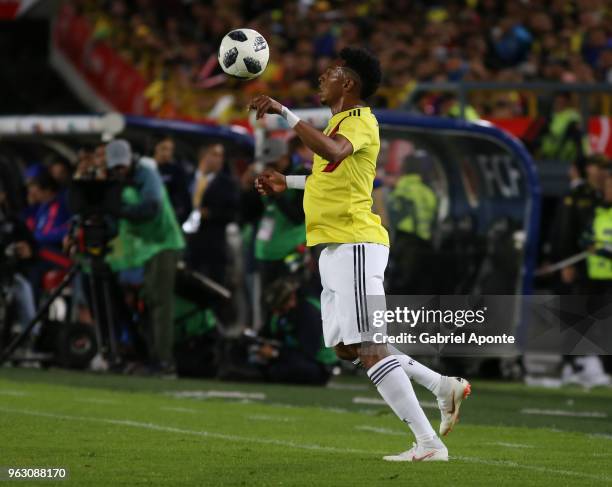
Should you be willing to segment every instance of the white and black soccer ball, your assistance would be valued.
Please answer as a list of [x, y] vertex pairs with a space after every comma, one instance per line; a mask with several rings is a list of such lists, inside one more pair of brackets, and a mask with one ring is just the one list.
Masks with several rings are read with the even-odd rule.
[[254, 30], [245, 28], [230, 31], [222, 40], [218, 52], [218, 60], [224, 72], [232, 76], [243, 79], [252, 79], [257, 77], [262, 74], [268, 64], [269, 56], [269, 49], [268, 44], [264, 37]]

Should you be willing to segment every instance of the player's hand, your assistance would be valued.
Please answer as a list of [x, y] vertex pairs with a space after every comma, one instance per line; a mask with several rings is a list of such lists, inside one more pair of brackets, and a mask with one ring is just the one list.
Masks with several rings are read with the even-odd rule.
[[265, 95], [258, 95], [251, 100], [248, 106], [248, 110], [256, 110], [256, 119], [260, 119], [267, 113], [280, 115], [283, 107], [279, 102]]
[[270, 195], [276, 193], [281, 193], [287, 189], [286, 178], [284, 175], [276, 171], [271, 170], [267, 170], [255, 179], [255, 187], [261, 195]]

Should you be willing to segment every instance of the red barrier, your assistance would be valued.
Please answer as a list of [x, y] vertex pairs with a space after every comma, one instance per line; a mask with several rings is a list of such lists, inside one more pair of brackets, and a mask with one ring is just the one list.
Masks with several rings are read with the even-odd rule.
[[143, 94], [147, 86], [147, 82], [136, 69], [105, 43], [92, 40], [92, 30], [86, 19], [77, 15], [73, 8], [69, 5], [65, 5], [59, 14], [53, 35], [54, 44], [63, 54], [96, 93], [119, 111], [128, 114], [151, 116], [153, 112]]
[[[601, 154], [605, 154], [612, 159], [612, 117], [599, 116], [590, 118], [587, 126], [589, 142], [592, 153]], [[532, 138], [530, 132], [536, 132], [543, 127], [538, 125], [543, 123], [543, 118], [537, 119], [526, 117], [518, 117], [511, 119], [489, 119], [488, 121], [500, 128], [523, 140]]]

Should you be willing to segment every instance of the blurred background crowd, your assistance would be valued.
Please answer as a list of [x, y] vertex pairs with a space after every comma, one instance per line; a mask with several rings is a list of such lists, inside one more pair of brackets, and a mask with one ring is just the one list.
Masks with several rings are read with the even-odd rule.
[[[247, 1], [113, 0], [78, 0], [71, 3], [90, 20], [94, 30], [93, 40], [107, 42], [139, 70], [149, 84], [146, 95], [159, 116], [170, 117], [180, 115], [198, 117], [222, 114], [225, 119], [241, 117], [246, 100], [253, 92], [265, 90], [274, 94], [287, 106], [313, 106], [316, 102], [312, 94], [319, 77], [338, 51], [347, 45], [365, 45], [378, 55], [382, 63], [383, 82], [374, 106], [394, 108], [403, 105], [416, 83], [471, 81], [519, 83], [529, 81], [556, 81], [564, 83], [612, 82], [612, 15], [606, 0], [538, 0], [524, 1], [464, 0], [437, 2], [402, 0], [361, 2], [299, 1]], [[217, 48], [223, 36], [236, 26], [248, 26], [263, 34], [271, 47], [271, 61], [264, 75], [245, 90], [242, 84], [221, 76], [216, 62]], [[474, 94], [470, 102], [481, 117], [506, 118], [527, 113], [527, 99], [515, 89], [504, 92]], [[441, 101], [435, 97], [420, 107], [432, 114], [443, 110]]]

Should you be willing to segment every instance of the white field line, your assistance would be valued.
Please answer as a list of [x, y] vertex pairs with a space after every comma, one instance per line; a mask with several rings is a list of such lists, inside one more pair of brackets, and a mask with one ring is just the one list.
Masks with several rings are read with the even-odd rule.
[[523, 414], [553, 416], [576, 417], [593, 418], [606, 418], [607, 414], [602, 412], [592, 411], [571, 411], [555, 409], [545, 409], [529, 408], [525, 408], [520, 410], [520, 414]]
[[228, 434], [185, 429], [145, 422], [136, 421], [124, 419], [100, 418], [83, 416], [59, 414], [39, 411], [22, 410], [7, 408], [0, 408], [2, 412], [72, 421], [76, 421], [89, 422], [131, 427], [155, 431], [173, 433], [238, 442], [264, 444], [307, 450], [323, 451], [324, 452], [350, 454], [377, 454], [382, 455], [386, 453], [375, 451], [335, 447], [281, 440], [270, 438], [250, 437]]
[[20, 397], [24, 396], [29, 395], [29, 394], [23, 391], [15, 390], [0, 390], [0, 395], [14, 396], [18, 396]]
[[587, 435], [591, 438], [602, 439], [612, 440], [612, 435], [610, 434], [600, 433], [596, 433], [594, 434]]
[[499, 441], [501, 442], [490, 442], [485, 444], [493, 446], [499, 446], [509, 448], [534, 448], [534, 446], [530, 445], [515, 443], [503, 442]]
[[[374, 397], [367, 397], [357, 396], [352, 398], [352, 402], [355, 404], [378, 405], [387, 405], [383, 399]], [[438, 409], [437, 403], [428, 401], [419, 401], [421, 407], [426, 408], [433, 408]]]
[[206, 399], [211, 398], [234, 399], [259, 400], [265, 400], [266, 397], [265, 393], [259, 392], [248, 393], [240, 391], [226, 391], [204, 390], [194, 390], [192, 391], [169, 391], [165, 394], [178, 398], [185, 398]]
[[[197, 431], [184, 429], [144, 422], [106, 418], [100, 418], [59, 414], [19, 409], [5, 408], [0, 408], [2, 412], [72, 421], [81, 421], [132, 427], [149, 430], [173, 433], [245, 443], [265, 444], [300, 449], [345, 454], [383, 455], [389, 452], [334, 447], [267, 438], [243, 436], [202, 431]], [[489, 460], [476, 457], [453, 456], [452, 459], [489, 466], [503, 467], [533, 471], [549, 474], [611, 482], [611, 476], [592, 474], [567, 470], [560, 470], [532, 465], [522, 464], [510, 461], [498, 460]]]
[[98, 404], [118, 404], [120, 403], [116, 400], [100, 398], [75, 398], [74, 400], [77, 402], [87, 403]]
[[380, 434], [388, 435], [401, 436], [408, 436], [408, 431], [403, 432], [387, 428], [370, 426], [368, 425], [357, 425], [354, 429], [362, 431], [372, 432]]
[[287, 422], [293, 422], [297, 421], [297, 418], [279, 416], [259, 414], [254, 415], [246, 415], [245, 418], [249, 420], [262, 421]]
[[386, 405], [385, 401], [383, 399], [377, 398], [365, 397], [361, 397], [357, 396], [359, 397], [353, 397], [352, 399], [352, 403], [356, 404], [377, 405]]
[[612, 477], [604, 475], [591, 474], [569, 470], [554, 469], [532, 465], [526, 465], [511, 461], [499, 460], [488, 460], [479, 458], [459, 456], [452, 456], [451, 459], [455, 459], [465, 461], [470, 463], [474, 463], [491, 466], [505, 467], [529, 470], [547, 474], [553, 474], [578, 478], [578, 477], [583, 478], [607, 482], [612, 481]]
[[181, 407], [162, 407], [159, 409], [166, 411], [176, 412], [185, 413], [197, 413], [201, 412], [196, 409], [187, 408]]

